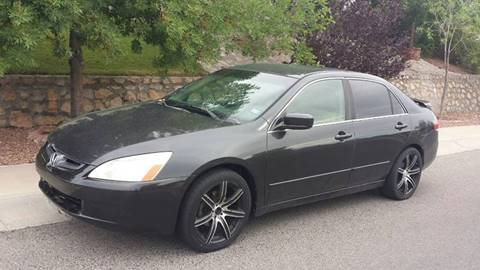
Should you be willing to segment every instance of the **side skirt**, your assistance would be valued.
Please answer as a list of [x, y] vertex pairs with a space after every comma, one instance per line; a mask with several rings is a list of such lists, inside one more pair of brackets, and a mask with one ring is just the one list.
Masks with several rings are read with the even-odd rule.
[[377, 188], [383, 186], [385, 180], [382, 180], [374, 182], [351, 187], [344, 188], [327, 192], [307, 196], [293, 199], [272, 204], [261, 208], [257, 208], [254, 215], [257, 217], [265, 214], [271, 212], [283, 209], [302, 205], [319, 201], [333, 198], [356, 193]]

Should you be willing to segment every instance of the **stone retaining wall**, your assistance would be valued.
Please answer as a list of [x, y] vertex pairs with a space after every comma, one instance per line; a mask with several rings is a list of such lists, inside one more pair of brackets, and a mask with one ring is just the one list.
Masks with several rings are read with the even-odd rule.
[[[55, 125], [68, 118], [68, 114], [70, 110], [69, 76], [17, 75], [8, 75], [0, 79], [0, 127], [30, 127], [34, 126]], [[195, 77], [108, 76], [87, 76], [84, 80], [82, 111], [87, 112], [120, 106], [122, 105], [160, 98], [179, 87], [196, 79]], [[480, 76], [474, 75], [451, 74], [450, 78], [449, 89], [446, 100], [445, 111], [453, 113], [480, 113]], [[436, 74], [411, 74], [399, 76], [391, 81], [410, 96], [430, 101], [434, 105], [434, 110], [438, 113], [443, 86], [443, 76]]]
[[[8, 75], [0, 79], [0, 127], [22, 127], [26, 128], [34, 126], [55, 125], [68, 118], [70, 110], [69, 76], [43, 76], [23, 75]], [[88, 112], [110, 108], [132, 103], [160, 98], [179, 87], [196, 79], [195, 77], [177, 77], [123, 76], [86, 76], [84, 80], [83, 98], [81, 108], [83, 112]]]
[[[451, 113], [480, 113], [480, 75], [452, 74], [449, 77], [449, 85], [445, 101], [444, 112]], [[442, 75], [436, 74], [411, 74], [407, 75], [401, 75], [390, 81], [411, 97], [427, 100], [431, 102], [433, 106], [433, 110], [438, 113], [440, 106], [441, 96], [443, 92], [444, 78]]]

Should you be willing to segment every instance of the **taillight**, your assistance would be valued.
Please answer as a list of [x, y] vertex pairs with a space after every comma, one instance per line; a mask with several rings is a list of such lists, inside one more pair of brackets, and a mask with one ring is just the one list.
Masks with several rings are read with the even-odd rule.
[[438, 130], [440, 127], [440, 123], [437, 119], [433, 124], [433, 128], [434, 130]]

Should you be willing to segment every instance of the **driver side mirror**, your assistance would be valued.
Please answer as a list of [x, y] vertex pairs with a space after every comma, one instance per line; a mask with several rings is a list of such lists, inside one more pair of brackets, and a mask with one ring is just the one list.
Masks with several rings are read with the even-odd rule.
[[287, 113], [281, 120], [277, 127], [274, 129], [279, 130], [291, 129], [294, 130], [302, 130], [309, 129], [313, 126], [314, 120], [313, 116], [308, 114], [294, 113]]

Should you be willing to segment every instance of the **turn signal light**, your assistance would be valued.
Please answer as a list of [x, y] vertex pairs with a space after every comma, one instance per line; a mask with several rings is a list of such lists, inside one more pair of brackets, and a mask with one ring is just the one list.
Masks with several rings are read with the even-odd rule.
[[440, 123], [438, 120], [433, 123], [433, 128], [434, 130], [438, 130], [440, 127]]

